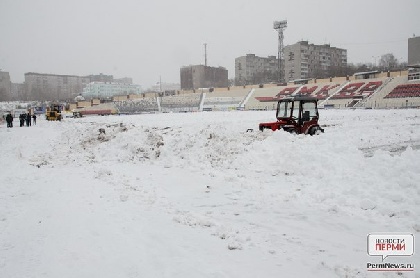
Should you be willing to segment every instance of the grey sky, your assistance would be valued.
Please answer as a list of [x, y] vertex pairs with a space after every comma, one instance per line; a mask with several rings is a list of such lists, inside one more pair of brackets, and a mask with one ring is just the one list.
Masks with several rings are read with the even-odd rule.
[[207, 43], [208, 66], [222, 66], [228, 69], [230, 78], [234, 77], [234, 58], [250, 53], [260, 56], [277, 55], [277, 33], [272, 29], [273, 21], [288, 20], [284, 41], [285, 45], [293, 44], [302, 39], [317, 44], [329, 43], [333, 46], [347, 49], [349, 63], [367, 62], [372, 63], [382, 54], [393, 53], [398, 60], [407, 61], [407, 38], [420, 35], [420, 0], [355, 0], [351, 1], [333, 0], [262, 0], [258, 1], [230, 0], [156, 0], [152, 1], [126, 0], [0, 0], [0, 69], [10, 72], [12, 82], [23, 82], [25, 72], [35, 72], [56, 74], [85, 75], [102, 73], [111, 74], [115, 77], [132, 77], [135, 83], [147, 88], [159, 81], [160, 75], [163, 82], [180, 83], [180, 66], [204, 64], [204, 43]]

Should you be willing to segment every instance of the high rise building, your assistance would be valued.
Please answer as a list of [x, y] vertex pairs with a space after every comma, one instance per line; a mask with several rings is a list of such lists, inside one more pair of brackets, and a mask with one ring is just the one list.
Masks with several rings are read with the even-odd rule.
[[346, 74], [347, 62], [347, 50], [330, 46], [329, 44], [320, 45], [310, 44], [306, 41], [301, 41], [291, 45], [289, 45], [284, 48], [285, 63], [285, 78], [287, 82], [295, 80], [314, 78], [324, 78], [338, 76], [343, 76]]
[[11, 91], [11, 81], [10, 77], [9, 72], [1, 71], [0, 69], [0, 101], [7, 101], [12, 100]]
[[127, 84], [133, 84], [132, 78], [126, 77], [122, 78], [114, 79], [113, 80], [112, 82], [116, 83]]
[[228, 72], [225, 68], [221, 67], [213, 67], [201, 65], [194, 65], [192, 66], [185, 66], [180, 69], [181, 89], [188, 90], [201, 88], [222, 87], [228, 87]]
[[29, 73], [25, 73], [25, 88], [27, 100], [57, 100], [72, 100], [81, 93], [83, 88], [90, 82], [90, 77], [85, 77], [70, 75], [59, 75], [51, 74], [35, 73], [31, 72]]
[[257, 84], [264, 83], [273, 82], [277, 81], [278, 77], [278, 59], [274, 56], [263, 57], [259, 57], [254, 54], [247, 54], [246, 56], [242, 56], [235, 59], [235, 85]]
[[416, 37], [410, 38], [408, 40], [408, 65], [420, 65], [420, 36]]
[[25, 84], [23, 83], [12, 83], [11, 92], [11, 96], [12, 100], [22, 100], [27, 99], [25, 92]]
[[132, 84], [132, 79], [127, 77], [126, 78], [116, 79], [111, 75], [104, 75], [104, 74], [84, 76], [64, 75], [37, 73], [29, 72], [31, 73], [25, 73], [25, 85], [24, 100], [54, 100], [58, 101], [69, 100], [73, 100], [76, 96], [80, 95], [87, 85], [93, 83], [117, 83]]
[[114, 79], [113, 75], [106, 75], [102, 73], [98, 74], [100, 75], [92, 75], [86, 76], [90, 78], [90, 82], [113, 82], [114, 80]]

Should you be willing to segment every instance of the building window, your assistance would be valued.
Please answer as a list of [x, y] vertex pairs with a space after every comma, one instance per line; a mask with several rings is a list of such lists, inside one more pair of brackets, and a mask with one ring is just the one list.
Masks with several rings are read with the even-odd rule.
[[293, 61], [294, 59], [294, 53], [293, 52], [289, 52], [289, 61]]

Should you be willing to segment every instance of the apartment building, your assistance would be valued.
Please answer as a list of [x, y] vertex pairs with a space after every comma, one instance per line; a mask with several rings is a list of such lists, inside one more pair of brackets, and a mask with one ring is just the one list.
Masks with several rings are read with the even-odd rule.
[[420, 65], [420, 36], [417, 37], [409, 38], [408, 39], [408, 65]]
[[1, 71], [0, 72], [0, 101], [8, 101], [12, 99], [11, 92], [11, 81], [9, 72]]
[[133, 82], [132, 78], [128, 77], [120, 78], [115, 79], [113, 75], [106, 75], [102, 73], [98, 74], [100, 75], [90, 75], [86, 77], [88, 77], [90, 81], [89, 83], [94, 82], [109, 82], [131, 84], [133, 84]]
[[306, 41], [301, 41], [291, 45], [289, 45], [284, 48], [285, 68], [285, 80], [288, 82], [301, 79], [318, 78], [324, 78], [338, 76], [344, 76], [347, 65], [347, 50], [330, 46], [329, 44], [319, 45], [311, 44]]
[[113, 82], [114, 80], [114, 79], [113, 75], [106, 75], [102, 73], [101, 73], [97, 75], [90, 75], [86, 77], [89, 77], [90, 81], [89, 83], [92, 82]]
[[[100, 84], [114, 84], [118, 83], [125, 84], [132, 84], [132, 78], [127, 77], [118, 79], [114, 79], [113, 75], [107, 75], [103, 74], [83, 76], [47, 74], [30, 72], [25, 74], [25, 88], [22, 100], [54, 100], [56, 101], [71, 100], [85, 92], [84, 88], [89, 84], [93, 83]], [[123, 93], [132, 91], [136, 92], [139, 91], [128, 86], [123, 87], [125, 88], [117, 88], [118, 86], [108, 86], [115, 89], [104, 89], [104, 96], [113, 95], [113, 90], [116, 90], [115, 94], [121, 91]], [[96, 95], [101, 90], [95, 92]], [[91, 92], [89, 88], [87, 92]], [[139, 86], [138, 84], [133, 87]]]
[[85, 77], [70, 75], [61, 75], [37, 73], [30, 72], [25, 74], [25, 82], [26, 100], [38, 100], [42, 101], [47, 100], [53, 100], [57, 101], [62, 100], [72, 100], [81, 93], [83, 88], [90, 82], [90, 77]]
[[274, 82], [278, 80], [278, 60], [276, 56], [260, 57], [253, 54], [247, 54], [246, 56], [242, 56], [235, 59], [235, 85], [258, 84], [263, 83]]
[[129, 84], [133, 84], [133, 82], [132, 78], [126, 77], [122, 78], [114, 79], [113, 80], [114, 83]]
[[222, 67], [212, 67], [201, 65], [194, 65], [190, 66], [181, 67], [180, 71], [181, 89], [185, 90], [189, 90], [201, 88], [222, 87], [228, 87], [228, 70]]
[[22, 100], [27, 99], [25, 89], [25, 84], [23, 83], [12, 83], [11, 90], [11, 96], [12, 100]]

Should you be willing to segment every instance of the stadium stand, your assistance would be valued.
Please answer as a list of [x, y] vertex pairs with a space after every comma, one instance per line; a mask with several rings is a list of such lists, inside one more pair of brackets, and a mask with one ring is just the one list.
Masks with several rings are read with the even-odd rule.
[[279, 99], [283, 97], [292, 95], [299, 87], [286, 87], [277, 94], [276, 97]]
[[374, 93], [383, 83], [382, 81], [371, 81], [361, 88], [358, 93], [364, 97], [368, 97]]
[[147, 97], [147, 98], [119, 101], [115, 102], [115, 104], [120, 114], [129, 114], [148, 113], [155, 112], [159, 111], [158, 102], [157, 104], [157, 99], [153, 97]]
[[227, 110], [271, 110], [276, 108], [278, 99], [297, 94], [319, 98], [319, 108], [397, 108], [420, 107], [420, 79], [408, 79], [408, 71], [399, 71], [397, 72], [375, 72], [366, 77], [361, 75], [307, 80], [308, 84], [295, 84], [295, 82], [282, 86], [273, 83], [267, 84], [251, 85], [223, 88], [202, 88], [182, 93], [173, 91], [173, 94], [158, 94], [158, 97], [144, 96], [140, 99], [132, 99], [127, 96], [115, 102], [118, 109], [122, 113], [175, 112]]
[[384, 97], [386, 98], [403, 98], [420, 97], [420, 84], [416, 83], [414, 84], [405, 84], [399, 85], [392, 90], [389, 94]]
[[219, 110], [236, 110], [244, 99], [244, 97], [208, 97], [206, 96], [204, 100], [203, 106], [203, 110], [210, 111], [210, 110], [214, 111]]
[[277, 94], [273, 97], [256, 97], [257, 100], [261, 102], [268, 102], [277, 101], [282, 98], [289, 96], [290, 96], [300, 87], [286, 87], [283, 89]]
[[224, 110], [222, 111], [229, 110], [237, 110], [241, 105], [244, 101], [252, 89], [252, 87], [233, 87], [235, 88], [223, 89], [217, 89], [212, 92], [205, 93], [202, 108], [202, 110], [208, 111], [213, 110], [211, 111]]
[[245, 110], [270, 110], [275, 108], [277, 103], [276, 95], [277, 96], [279, 92], [279, 91], [284, 89], [286, 87], [284, 86], [271, 86], [273, 87], [255, 88], [251, 96], [245, 104]]
[[316, 86], [312, 86], [310, 87], [305, 85], [301, 87], [300, 88], [297, 93], [302, 95], [309, 96], [310, 96], [317, 90], [318, 86], [314, 85]]
[[357, 82], [355, 83], [350, 83], [345, 86], [335, 94], [333, 95], [332, 95], [331, 99], [340, 99], [349, 98], [351, 99], [356, 96], [361, 96], [356, 92], [366, 83], [362, 82]]
[[336, 89], [341, 85], [339, 84], [329, 84], [325, 85], [319, 90], [314, 93], [313, 96], [318, 98], [320, 100], [324, 100], [330, 96], [334, 91], [334, 89]]
[[213, 92], [210, 92], [205, 95], [208, 97], [243, 97], [243, 98], [251, 91], [253, 87], [251, 86], [247, 86], [244, 88], [245, 87], [240, 87], [220, 88], [215, 88]]
[[383, 83], [376, 91], [362, 102], [357, 105], [357, 107], [364, 108], [399, 108], [408, 106], [413, 107], [420, 106], [420, 98], [416, 97], [406, 98], [399, 98], [387, 97], [394, 89], [401, 85], [408, 84], [416, 84], [414, 83], [409, 83], [407, 76], [398, 76], [386, 78], [382, 79]]
[[203, 93], [193, 93], [191, 94], [183, 94], [179, 95], [167, 96], [160, 97], [160, 107], [162, 112], [188, 112], [199, 111], [200, 105], [202, 99]]
[[299, 94], [316, 97], [320, 100], [319, 107], [322, 108], [397, 108], [420, 107], [420, 80], [408, 80], [407, 71], [399, 71], [397, 72], [380, 72], [372, 74], [368, 77], [352, 76], [319, 80], [313, 80], [307, 84], [303, 84], [298, 87], [294, 84], [283, 86], [264, 88], [256, 88], [252, 95], [245, 104], [246, 110], [268, 110], [275, 109], [278, 99], [285, 96]]

